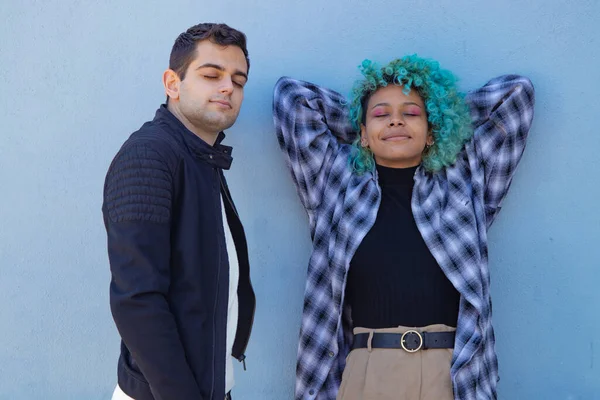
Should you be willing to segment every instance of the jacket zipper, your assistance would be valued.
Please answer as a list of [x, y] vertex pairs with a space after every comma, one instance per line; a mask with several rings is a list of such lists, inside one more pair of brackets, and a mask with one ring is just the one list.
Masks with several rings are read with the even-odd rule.
[[[223, 192], [234, 213], [240, 222], [241, 225], [241, 219], [239, 216], [231, 198], [230, 199], [229, 193], [224, 184], [222, 178], [219, 173], [219, 178], [220, 186], [223, 188]], [[236, 359], [242, 363], [244, 371], [246, 371], [246, 359], [245, 352], [248, 345], [249, 341], [247, 339], [241, 352], [242, 354]], [[253, 326], [253, 322], [255, 314], [255, 309], [252, 313], [252, 318], [250, 322], [250, 326]], [[251, 287], [252, 285], [250, 276], [248, 276], [248, 280]], [[224, 222], [228, 223], [227, 221]]]

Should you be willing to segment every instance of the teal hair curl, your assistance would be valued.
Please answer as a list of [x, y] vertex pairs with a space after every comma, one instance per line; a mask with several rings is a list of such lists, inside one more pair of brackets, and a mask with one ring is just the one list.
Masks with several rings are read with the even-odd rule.
[[[403, 93], [408, 94], [413, 87], [420, 95], [426, 107], [428, 123], [434, 138], [434, 145], [424, 150], [422, 164], [427, 171], [434, 172], [453, 164], [464, 145], [474, 135], [469, 110], [462, 93], [456, 89], [456, 78], [451, 72], [441, 69], [438, 62], [430, 59], [421, 58], [414, 54], [397, 59], [382, 67], [366, 58], [359, 67], [364, 78], [355, 82], [350, 96], [349, 111], [352, 126], [358, 133], [365, 118], [365, 110], [369, 99], [376, 90], [391, 84], [403, 86]], [[354, 149], [350, 157], [350, 164], [354, 171], [360, 174], [372, 170], [375, 165], [373, 154], [369, 149], [361, 147], [360, 136], [353, 143]]]

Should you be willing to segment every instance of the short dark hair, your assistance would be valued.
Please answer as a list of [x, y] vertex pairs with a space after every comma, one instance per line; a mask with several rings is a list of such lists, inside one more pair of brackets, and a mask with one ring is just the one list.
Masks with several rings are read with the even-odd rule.
[[170, 54], [169, 69], [174, 70], [182, 81], [185, 77], [186, 72], [196, 53], [196, 46], [199, 41], [208, 40], [216, 44], [224, 46], [233, 45], [239, 47], [244, 53], [249, 71], [250, 65], [248, 54], [245, 34], [224, 24], [210, 23], [202, 23], [191, 27], [186, 31], [180, 34], [175, 41]]

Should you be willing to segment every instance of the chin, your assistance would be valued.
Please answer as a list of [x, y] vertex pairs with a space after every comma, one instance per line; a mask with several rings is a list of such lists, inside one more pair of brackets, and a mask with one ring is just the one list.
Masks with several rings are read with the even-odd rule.
[[211, 121], [207, 121], [214, 131], [222, 131], [229, 128], [235, 124], [236, 118], [232, 118], [229, 116], [221, 116], [217, 117], [214, 117], [209, 120]]

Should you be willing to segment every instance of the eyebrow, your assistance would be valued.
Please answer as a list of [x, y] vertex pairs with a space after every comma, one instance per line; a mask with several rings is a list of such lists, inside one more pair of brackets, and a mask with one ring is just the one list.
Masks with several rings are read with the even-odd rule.
[[[390, 106], [390, 104], [388, 103], [379, 103], [375, 105], [370, 109], [373, 109], [379, 106]], [[422, 108], [420, 105], [414, 102], [404, 102], [403, 105], [414, 105], [420, 108]]]
[[[226, 69], [222, 66], [217, 64], [210, 63], [206, 63], [201, 65], [197, 68], [197, 70], [205, 68], [213, 68], [224, 72], [225, 70]], [[243, 77], [247, 80], [248, 80], [248, 75], [240, 70], [237, 70], [232, 74]]]

